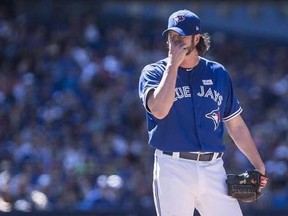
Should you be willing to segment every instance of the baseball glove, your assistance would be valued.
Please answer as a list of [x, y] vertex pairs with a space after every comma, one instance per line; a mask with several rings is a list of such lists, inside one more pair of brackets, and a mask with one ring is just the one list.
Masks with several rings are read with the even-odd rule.
[[268, 179], [266, 176], [257, 171], [246, 171], [246, 172], [236, 175], [238, 174], [229, 174], [228, 173], [226, 182], [228, 187], [228, 195], [233, 197], [241, 201], [246, 202], [252, 202], [256, 200], [261, 194], [261, 189], [265, 187], [267, 183]]

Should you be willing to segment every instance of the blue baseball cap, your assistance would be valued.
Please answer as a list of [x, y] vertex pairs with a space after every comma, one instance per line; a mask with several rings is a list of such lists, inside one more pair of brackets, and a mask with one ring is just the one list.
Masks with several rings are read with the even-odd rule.
[[163, 31], [162, 35], [165, 35], [168, 31], [172, 30], [183, 36], [187, 36], [201, 33], [201, 31], [200, 20], [198, 16], [192, 12], [186, 9], [182, 10], [177, 11], [170, 15], [169, 19], [168, 20], [168, 28], [164, 31]]

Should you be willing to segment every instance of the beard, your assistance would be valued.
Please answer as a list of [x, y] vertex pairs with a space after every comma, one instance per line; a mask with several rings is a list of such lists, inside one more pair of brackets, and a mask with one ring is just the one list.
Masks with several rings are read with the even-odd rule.
[[193, 35], [191, 40], [191, 44], [188, 48], [188, 50], [186, 54], [187, 57], [195, 48], [196, 50], [196, 47], [194, 41], [194, 35]]
[[193, 42], [188, 48], [186, 55], [187, 57], [196, 47], [196, 45], [195, 47]]

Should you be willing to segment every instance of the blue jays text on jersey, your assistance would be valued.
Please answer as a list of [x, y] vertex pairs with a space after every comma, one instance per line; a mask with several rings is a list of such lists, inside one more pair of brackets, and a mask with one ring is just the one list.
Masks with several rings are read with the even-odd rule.
[[160, 150], [178, 152], [184, 151], [217, 152], [223, 152], [225, 148], [222, 137], [224, 131], [223, 126], [223, 122], [227, 121], [241, 113], [242, 109], [238, 101], [234, 92], [231, 79], [225, 68], [220, 64], [201, 57], [198, 65], [192, 69], [178, 68], [178, 72], [175, 89], [175, 95], [174, 102], [168, 115], [162, 119], [155, 118], [150, 112], [147, 106], [146, 99], [149, 91], [155, 89], [159, 84], [162, 78], [167, 62], [167, 58], [146, 66], [142, 71], [139, 82], [139, 96], [146, 110], [146, 116], [148, 125], [149, 143], [152, 146]]

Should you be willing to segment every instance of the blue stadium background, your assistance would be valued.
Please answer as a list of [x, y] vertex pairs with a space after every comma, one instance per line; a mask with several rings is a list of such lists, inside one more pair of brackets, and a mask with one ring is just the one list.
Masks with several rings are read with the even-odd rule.
[[[287, 1], [250, 1], [246, 3], [238, 1], [164, 1], [30, 0], [1, 0], [0, 5], [0, 215], [75, 215], [79, 216], [98, 215], [155, 216], [151, 189], [153, 157], [153, 151], [147, 144], [146, 124], [143, 109], [138, 98], [137, 89], [139, 75], [145, 64], [158, 60], [166, 55], [165, 39], [160, 34], [166, 26], [167, 18], [172, 11], [185, 8], [192, 10], [201, 17], [204, 32], [210, 33], [212, 40], [212, 46], [206, 57], [220, 62], [226, 66], [232, 76], [241, 104], [244, 109], [243, 116], [249, 127], [265, 162], [270, 180], [264, 194], [257, 202], [248, 204], [241, 203], [245, 215], [288, 215], [288, 114], [288, 5]], [[224, 157], [227, 172], [242, 172], [251, 168], [250, 162], [235, 148], [227, 134], [225, 138], [227, 151]]]

